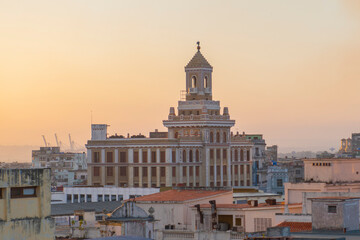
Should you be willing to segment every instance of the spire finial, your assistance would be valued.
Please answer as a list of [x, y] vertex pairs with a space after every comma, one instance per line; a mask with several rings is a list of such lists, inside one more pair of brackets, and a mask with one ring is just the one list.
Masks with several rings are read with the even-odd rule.
[[197, 41], [197, 46], [198, 44], [197, 49], [199, 52], [200, 50], [200, 43], [201, 42]]

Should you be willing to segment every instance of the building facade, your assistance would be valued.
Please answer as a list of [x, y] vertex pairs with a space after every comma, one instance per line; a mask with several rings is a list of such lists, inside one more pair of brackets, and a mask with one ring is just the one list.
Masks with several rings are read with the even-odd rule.
[[51, 217], [50, 206], [50, 169], [0, 169], [0, 239], [38, 240], [50, 240], [54, 239], [54, 234], [55, 226], [54, 221]]
[[52, 176], [51, 182], [53, 186], [66, 186], [81, 185], [86, 183], [87, 169], [86, 153], [61, 152], [59, 147], [40, 147], [40, 150], [32, 150], [32, 167], [37, 168], [51, 168]]
[[185, 98], [178, 102], [177, 113], [174, 107], [170, 108], [168, 119], [163, 121], [164, 126], [168, 129], [167, 134], [152, 134], [149, 138], [132, 136], [126, 138], [118, 135], [107, 137], [107, 124], [92, 124], [92, 137], [86, 144], [88, 159], [88, 185], [109, 185], [135, 187], [167, 187], [179, 185], [188, 186], [252, 186], [252, 159], [253, 143], [244, 136], [240, 135], [232, 135], [230, 130], [236, 122], [230, 119], [228, 108], [224, 107], [221, 113], [220, 102], [213, 100], [212, 89], [212, 67], [200, 52], [200, 46], [198, 50], [185, 68], [186, 78], [186, 85]]

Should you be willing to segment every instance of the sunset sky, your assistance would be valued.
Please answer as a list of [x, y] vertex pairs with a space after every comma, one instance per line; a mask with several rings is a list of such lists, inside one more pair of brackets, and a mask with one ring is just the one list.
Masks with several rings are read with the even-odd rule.
[[196, 52], [196, 42], [201, 41], [201, 51], [213, 67], [213, 98], [221, 101], [221, 107], [227, 106], [232, 119], [237, 120], [233, 131], [263, 134], [268, 145], [278, 144], [280, 152], [292, 150], [327, 150], [331, 147], [339, 148], [341, 138], [350, 137], [352, 132], [360, 132], [360, 0], [308, 0], [288, 1], [284, 0], [212, 1], [176, 1], [162, 0], [126, 1], [112, 0], [12, 1], [0, 0], [0, 145], [42, 145], [42, 135], [46, 136], [51, 143], [55, 145], [54, 132], [66, 143], [69, 132], [77, 144], [84, 145], [90, 136], [91, 110], [94, 123], [106, 123], [110, 125], [109, 134], [147, 134], [155, 129], [165, 130], [161, 121], [166, 119], [171, 106], [177, 106], [181, 90], [185, 89], [185, 78], [184, 67]]

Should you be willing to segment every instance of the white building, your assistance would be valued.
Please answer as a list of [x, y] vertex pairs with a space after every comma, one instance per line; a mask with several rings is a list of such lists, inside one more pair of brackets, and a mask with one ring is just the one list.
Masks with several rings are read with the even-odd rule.
[[138, 197], [159, 192], [160, 188], [131, 188], [109, 187], [64, 187], [63, 192], [52, 192], [52, 204], [71, 203], [96, 202], [119, 201], [126, 200], [132, 198]]

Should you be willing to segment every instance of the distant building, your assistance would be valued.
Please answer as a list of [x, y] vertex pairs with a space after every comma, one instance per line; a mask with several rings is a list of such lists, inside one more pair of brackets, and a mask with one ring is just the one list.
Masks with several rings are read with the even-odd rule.
[[231, 129], [236, 123], [230, 117], [228, 107], [220, 108], [220, 101], [213, 100], [212, 75], [213, 68], [201, 53], [199, 46], [197, 51], [185, 68], [186, 78], [185, 76], [186, 89], [183, 93], [183, 97], [178, 103], [177, 111], [171, 106], [167, 119], [163, 121], [163, 125], [167, 128], [167, 132], [151, 132], [149, 139], [142, 135], [124, 138], [118, 135], [107, 137], [107, 124], [91, 124], [91, 138], [86, 144], [88, 159], [88, 185], [113, 185], [119, 187], [168, 187], [181, 185], [191, 187], [211, 187], [252, 186], [252, 166], [254, 143], [244, 136], [232, 136]]
[[0, 162], [0, 169], [27, 169], [31, 168], [32, 164], [28, 162]]
[[265, 152], [266, 156], [266, 160], [270, 162], [273, 161], [275, 161], [276, 162], [278, 158], [278, 146], [276, 145], [272, 145], [274, 146], [268, 146]]
[[54, 240], [54, 221], [51, 217], [50, 210], [50, 169], [0, 169], [0, 239], [6, 239], [29, 240]]
[[345, 139], [341, 139], [341, 145], [337, 155], [337, 157], [343, 157], [341, 158], [347, 157], [351, 158], [353, 157], [360, 158], [360, 133], [352, 133], [352, 137], [350, 138]]
[[51, 168], [52, 176], [51, 182], [53, 186], [62, 186], [85, 185], [87, 177], [87, 168], [86, 153], [61, 152], [59, 147], [40, 147], [40, 150], [32, 150], [32, 167], [37, 168]]
[[284, 194], [284, 183], [288, 182], [289, 180], [288, 169], [277, 166], [269, 166], [267, 170], [267, 185], [266, 192], [276, 193], [282, 195]]

